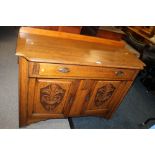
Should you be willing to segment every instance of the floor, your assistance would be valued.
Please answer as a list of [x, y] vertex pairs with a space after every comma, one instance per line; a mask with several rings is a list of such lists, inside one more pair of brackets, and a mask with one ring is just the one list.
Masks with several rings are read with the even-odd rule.
[[[129, 92], [116, 112], [113, 116], [113, 118], [109, 120], [99, 117], [80, 117], [71, 119], [73, 124], [74, 128], [81, 129], [119, 129], [117, 128], [126, 129], [136, 129], [142, 127], [138, 125], [149, 117], [155, 116], [155, 96], [149, 93], [147, 93], [145, 88], [140, 81], [138, 77]], [[19, 128], [18, 121], [18, 72], [17, 57], [15, 56], [16, 38], [17, 40], [18, 29], [14, 28], [1, 27], [0, 30], [0, 128]], [[24, 128], [32, 129], [36, 128], [37, 129], [47, 129], [45, 128], [52, 129], [66, 129], [70, 128], [69, 124], [68, 119], [53, 119], [44, 121], [30, 125]], [[150, 123], [148, 127], [152, 124]]]
[[[15, 56], [16, 41], [17, 39], [18, 29], [14, 27], [9, 28], [7, 27], [0, 27], [0, 129], [5, 128], [12, 128], [19, 128], [19, 123], [18, 125], [19, 120], [18, 111], [18, 71], [17, 56]], [[44, 121], [27, 126], [26, 128], [32, 129], [34, 128], [47, 129], [45, 128], [52, 129], [66, 129], [70, 128], [69, 124], [68, 119], [53, 119], [45, 121]]]

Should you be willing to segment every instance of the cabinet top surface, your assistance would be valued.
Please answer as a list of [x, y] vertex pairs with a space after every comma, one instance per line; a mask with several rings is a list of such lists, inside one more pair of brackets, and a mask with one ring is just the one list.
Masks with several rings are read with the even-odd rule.
[[122, 42], [87, 36], [75, 34], [71, 34], [63, 32], [52, 31], [25, 27], [22, 27], [19, 32], [16, 51], [16, 55], [25, 57], [28, 61], [53, 63], [82, 65], [97, 66], [111, 67], [124, 68], [139, 69], [143, 69], [144, 63], [139, 60], [136, 56], [129, 51], [122, 46], [124, 46]]

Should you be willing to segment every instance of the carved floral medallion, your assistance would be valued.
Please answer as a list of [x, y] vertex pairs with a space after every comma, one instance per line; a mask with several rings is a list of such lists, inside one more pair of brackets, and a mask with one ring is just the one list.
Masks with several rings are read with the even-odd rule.
[[96, 106], [101, 106], [102, 105], [107, 101], [108, 101], [113, 94], [116, 88], [111, 84], [107, 84], [98, 89], [96, 94], [94, 102]]
[[61, 86], [60, 86], [57, 84], [51, 84], [45, 87], [40, 89], [40, 101], [42, 105], [47, 111], [51, 111], [55, 109], [62, 101], [63, 98], [65, 94], [66, 89], [65, 91]]

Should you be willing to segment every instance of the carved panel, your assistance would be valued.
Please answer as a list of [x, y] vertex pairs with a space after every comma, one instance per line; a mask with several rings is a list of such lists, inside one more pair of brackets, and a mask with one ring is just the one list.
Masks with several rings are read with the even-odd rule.
[[40, 89], [40, 101], [42, 105], [47, 111], [51, 111], [55, 109], [62, 101], [65, 94], [65, 91], [67, 91], [62, 88], [57, 84], [51, 84], [45, 87]]
[[94, 102], [96, 106], [101, 106], [102, 105], [107, 101], [108, 101], [114, 92], [116, 88], [111, 84], [107, 84], [98, 89], [96, 94]]

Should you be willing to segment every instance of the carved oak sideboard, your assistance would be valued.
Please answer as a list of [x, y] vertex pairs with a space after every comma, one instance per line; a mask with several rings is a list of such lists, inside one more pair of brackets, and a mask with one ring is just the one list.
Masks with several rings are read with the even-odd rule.
[[19, 105], [20, 127], [35, 122], [52, 118], [59, 118], [79, 116], [101, 116], [106, 118], [110, 118], [121, 102], [131, 85], [139, 71], [139, 70], [143, 69], [144, 64], [133, 54], [123, 48], [124, 44], [120, 41], [120, 42], [75, 34], [71, 34], [62, 32], [58, 32], [25, 27], [20, 28], [17, 44], [16, 55], [19, 56]]

